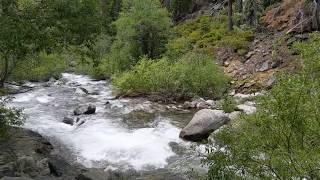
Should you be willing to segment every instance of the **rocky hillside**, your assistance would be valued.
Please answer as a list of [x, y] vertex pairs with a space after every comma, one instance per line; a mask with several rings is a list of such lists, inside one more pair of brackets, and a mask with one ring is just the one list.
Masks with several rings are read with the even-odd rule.
[[224, 71], [232, 77], [234, 78], [233, 84], [237, 92], [248, 93], [268, 89], [276, 82], [276, 73], [280, 71], [293, 71], [296, 63], [294, 53], [291, 49], [291, 45], [295, 42], [305, 41], [309, 38], [307, 33], [315, 29], [312, 16], [313, 8], [311, 4], [303, 0], [286, 0], [281, 3], [272, 6], [261, 19], [265, 24], [267, 31], [256, 33], [254, 39], [250, 44], [248, 53], [243, 57], [229, 51], [219, 52], [223, 54], [218, 56], [221, 58], [224, 63]]

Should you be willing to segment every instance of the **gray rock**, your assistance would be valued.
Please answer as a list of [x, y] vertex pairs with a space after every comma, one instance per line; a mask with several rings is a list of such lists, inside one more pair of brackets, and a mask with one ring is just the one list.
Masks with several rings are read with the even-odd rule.
[[100, 170], [90, 170], [88, 171], [82, 172], [77, 178], [77, 180], [107, 180], [109, 179], [109, 175], [108, 177], [107, 173], [99, 171]]
[[96, 106], [95, 106], [91, 104], [85, 106], [81, 106], [75, 109], [74, 111], [74, 115], [79, 116], [77, 115], [88, 114], [94, 114], [96, 110]]
[[252, 57], [255, 53], [255, 51], [252, 51], [248, 52], [245, 56], [246, 59], [248, 59]]
[[88, 104], [87, 110], [83, 113], [86, 114], [94, 114], [96, 110], [96, 106], [95, 106], [91, 104], [89, 106]]
[[75, 176], [77, 175], [79, 170], [74, 167], [64, 159], [61, 157], [56, 155], [52, 155], [54, 156], [49, 157], [49, 161], [48, 163], [50, 171], [50, 175], [51, 174], [57, 177], [66, 176]]
[[262, 64], [256, 71], [261, 72], [262, 72], [266, 71], [270, 69], [269, 63], [270, 62], [266, 61], [263, 63]]
[[74, 123], [74, 122], [73, 118], [68, 117], [64, 117], [63, 122], [63, 123], [71, 125], [75, 124]]
[[218, 129], [222, 126], [230, 121], [230, 118], [222, 111], [206, 109], [204, 109], [197, 112], [192, 119], [185, 128], [182, 129], [179, 136], [180, 138], [191, 141], [200, 141], [204, 139], [207, 139], [210, 134], [214, 131]]
[[89, 91], [86, 89], [82, 87], [77, 87], [79, 88], [76, 88], [75, 94], [81, 95], [85, 95], [89, 94]]
[[212, 100], [208, 100], [206, 101], [202, 98], [198, 98], [200, 99], [196, 99], [190, 102], [186, 101], [183, 106], [184, 106], [184, 108], [190, 109], [195, 108], [200, 109], [204, 109], [215, 108], [216, 106], [215, 107], [215, 102]]
[[33, 179], [25, 177], [4, 177], [0, 179], [1, 180], [33, 180]]
[[248, 115], [251, 114], [255, 113], [257, 110], [257, 108], [253, 106], [254, 105], [249, 103], [248, 105], [247, 101], [245, 104], [238, 105], [237, 108], [242, 111], [246, 114]]
[[235, 111], [228, 114], [228, 115], [231, 121], [235, 120], [240, 117], [241, 112], [237, 111]]
[[19, 177], [19, 179], [23, 179], [23, 177], [30, 177], [34, 178], [42, 176], [49, 175], [49, 171], [48, 164], [46, 158], [51, 152], [53, 148], [49, 142], [44, 139], [38, 134], [31, 131], [19, 128], [13, 128], [13, 127], [9, 129], [10, 138], [6, 139], [0, 139], [0, 179], [7, 179], [10, 177]]

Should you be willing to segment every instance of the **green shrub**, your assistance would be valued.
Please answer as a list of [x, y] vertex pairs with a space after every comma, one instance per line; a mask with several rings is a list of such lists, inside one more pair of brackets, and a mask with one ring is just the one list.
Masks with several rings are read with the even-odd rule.
[[191, 97], [195, 96], [220, 97], [225, 91], [228, 83], [228, 79], [210, 57], [205, 55], [193, 53], [188, 53], [176, 62], [172, 62], [165, 58], [155, 61], [145, 58], [139, 61], [139, 63], [129, 71], [119, 75], [114, 80], [115, 84], [123, 93], [130, 93], [139, 92], [148, 94], [154, 92], [169, 94], [173, 96], [178, 96]]
[[10, 77], [11, 80], [18, 81], [28, 80], [33, 81], [46, 81], [50, 79], [51, 77], [58, 78], [59, 78], [62, 72], [64, 72], [67, 67], [67, 64], [65, 60], [65, 57], [61, 54], [53, 53], [55, 54], [48, 54], [42, 51], [39, 55], [35, 56], [30, 56], [25, 60], [18, 63], [11, 76]]
[[168, 47], [169, 54], [173, 53], [170, 51], [177, 52], [177, 47], [181, 47], [181, 51], [186, 51], [186, 46], [182, 46], [182, 44], [190, 43], [187, 47], [190, 48], [202, 49], [206, 53], [213, 55], [216, 48], [227, 46], [233, 48], [235, 52], [242, 54], [248, 50], [248, 46], [250, 42], [253, 38], [253, 32], [249, 29], [243, 28], [245, 29], [236, 28], [231, 32], [227, 31], [226, 18], [223, 16], [216, 18], [209, 16], [203, 16], [199, 17], [195, 19], [189, 20], [175, 27], [178, 37], [170, 41]]
[[19, 126], [23, 124], [24, 120], [22, 116], [21, 111], [4, 107], [4, 106], [1, 102], [0, 105], [0, 139], [4, 138], [8, 136], [8, 132], [7, 132], [9, 127], [14, 125], [15, 126]]
[[258, 102], [258, 111], [255, 115], [244, 116], [237, 122], [233, 123], [220, 131], [215, 136], [217, 144], [210, 152], [206, 160], [209, 167], [208, 179], [320, 179], [320, 139], [320, 125], [319, 121], [320, 113], [320, 38], [320, 33], [312, 34], [313, 39], [308, 42], [294, 45], [300, 52], [303, 59], [300, 72], [296, 74], [284, 75], [280, 77], [277, 85], [265, 96], [260, 98]]
[[220, 101], [219, 108], [225, 112], [228, 113], [234, 112], [236, 109], [236, 105], [237, 105], [235, 101], [232, 97], [228, 96], [225, 97]]

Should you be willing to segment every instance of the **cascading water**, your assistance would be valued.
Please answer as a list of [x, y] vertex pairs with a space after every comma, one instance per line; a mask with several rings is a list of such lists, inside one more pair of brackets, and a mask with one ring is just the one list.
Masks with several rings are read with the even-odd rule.
[[[95, 81], [85, 76], [65, 73], [60, 81], [57, 81], [48, 86], [43, 83], [38, 83], [30, 84], [35, 87], [32, 91], [25, 93], [15, 95], [8, 105], [12, 107], [23, 108], [23, 112], [27, 117], [24, 127], [30, 129], [39, 133], [50, 140], [61, 152], [87, 167], [106, 169], [133, 169], [137, 171], [155, 171], [160, 168], [177, 174], [182, 174], [191, 169], [200, 167], [200, 159], [195, 151], [198, 149], [203, 150], [203, 146], [197, 146], [197, 149], [191, 148], [194, 144], [185, 142], [178, 138], [180, 130], [185, 124], [185, 120], [181, 121], [183, 118], [173, 115], [169, 116], [165, 106], [150, 102], [145, 99], [140, 98], [136, 99], [128, 99], [112, 100], [112, 87], [105, 81]], [[72, 126], [62, 122], [63, 118], [67, 116], [71, 116], [74, 109], [78, 106], [89, 103], [94, 104], [97, 108], [96, 114], [90, 115], [85, 115], [79, 116], [80, 120], [83, 124], [76, 124]], [[90, 92], [87, 94], [76, 93], [80, 86]], [[187, 112], [184, 116], [191, 116]]]

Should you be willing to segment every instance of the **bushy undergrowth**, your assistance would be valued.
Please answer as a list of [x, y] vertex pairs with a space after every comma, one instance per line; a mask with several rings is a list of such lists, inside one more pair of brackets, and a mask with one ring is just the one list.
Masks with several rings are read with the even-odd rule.
[[219, 104], [219, 108], [225, 112], [226, 113], [230, 113], [235, 111], [236, 109], [237, 104], [235, 100], [230, 96], [227, 96], [225, 97], [221, 100]]
[[23, 124], [24, 120], [20, 110], [13, 109], [7, 108], [3, 105], [3, 102], [0, 102], [0, 139], [5, 138], [8, 136], [8, 128], [11, 126], [18, 126]]
[[170, 41], [167, 47], [168, 51], [167, 53], [170, 57], [174, 57], [176, 55], [182, 54], [193, 49], [201, 50], [206, 53], [214, 55], [216, 48], [223, 47], [227, 46], [233, 48], [235, 52], [242, 54], [248, 50], [248, 46], [250, 42], [253, 38], [253, 31], [247, 29], [243, 29], [237, 28], [231, 32], [227, 30], [226, 18], [224, 16], [216, 17], [207, 16], [203, 15], [195, 19], [189, 20], [175, 27], [175, 31], [177, 32], [177, 38]]
[[140, 60], [138, 64], [129, 71], [117, 76], [114, 80], [115, 83], [123, 93], [134, 93], [132, 92], [147, 93], [156, 92], [166, 94], [173, 96], [182, 96], [191, 97], [196, 95], [200, 96], [215, 97], [220, 97], [225, 91], [228, 83], [228, 79], [210, 57], [202, 54], [190, 53], [181, 57], [177, 62], [172, 62], [165, 58], [158, 60], [151, 60], [147, 58]]
[[244, 116], [237, 121], [228, 126], [216, 134], [217, 146], [211, 150], [206, 162], [210, 166], [208, 175], [209, 179], [316, 179], [320, 179], [320, 122], [320, 34], [316, 33], [309, 42], [296, 44], [294, 47], [299, 50], [302, 59], [301, 64], [301, 69], [297, 74], [283, 75], [279, 78], [278, 84], [265, 96], [258, 101], [259, 109], [256, 114], [248, 116]]
[[59, 78], [62, 72], [64, 72], [67, 67], [66, 59], [64, 55], [58, 53], [48, 54], [42, 51], [39, 55], [35, 56], [29, 56], [26, 60], [19, 62], [10, 77], [11, 80], [18, 81], [28, 80], [33, 81], [46, 81], [50, 79], [51, 77], [58, 78]]

